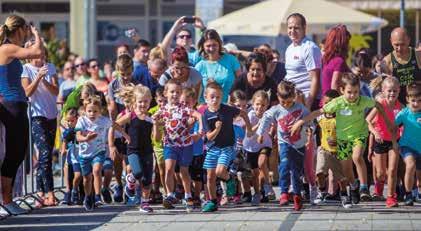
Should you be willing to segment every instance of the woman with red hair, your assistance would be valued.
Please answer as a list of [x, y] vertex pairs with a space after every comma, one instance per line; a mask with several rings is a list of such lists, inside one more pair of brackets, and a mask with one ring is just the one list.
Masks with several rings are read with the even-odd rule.
[[342, 74], [346, 72], [350, 72], [350, 69], [346, 63], [346, 60], [348, 56], [349, 43], [351, 36], [345, 25], [337, 25], [329, 30], [326, 38], [323, 57], [322, 58], [322, 62], [323, 66], [322, 71], [322, 95], [324, 95], [328, 90], [333, 89], [338, 90], [340, 81]]
[[195, 89], [197, 95], [199, 95], [201, 86], [202, 76], [197, 70], [190, 66], [189, 67], [189, 62], [187, 50], [183, 47], [178, 46], [172, 51], [171, 56], [171, 65], [164, 73], [159, 80], [160, 85], [164, 86], [166, 82], [170, 79], [174, 78], [181, 82], [183, 87], [190, 87]]

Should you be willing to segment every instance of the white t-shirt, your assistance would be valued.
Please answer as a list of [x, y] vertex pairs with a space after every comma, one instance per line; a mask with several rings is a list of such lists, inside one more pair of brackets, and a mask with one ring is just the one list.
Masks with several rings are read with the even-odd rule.
[[[41, 81], [34, 92], [29, 98], [31, 102], [31, 116], [34, 117], [38, 116], [45, 117], [48, 119], [52, 119], [56, 118], [57, 114], [56, 100], [56, 96], [50, 93], [45, 85]], [[23, 70], [20, 78], [29, 78], [32, 83], [36, 79], [38, 72], [40, 68], [34, 66], [28, 63], [23, 66]], [[47, 82], [52, 83], [53, 76], [56, 75], [56, 67], [52, 64], [46, 63], [48, 70], [47, 74], [44, 78]]]
[[285, 66], [287, 74], [284, 79], [292, 82], [296, 85], [296, 89], [302, 91], [306, 98], [310, 93], [311, 80], [309, 76], [309, 71], [321, 68], [321, 52], [318, 46], [313, 42], [306, 38], [304, 38], [299, 45], [290, 44], [287, 49], [285, 53]]
[[[249, 137], [246, 136], [243, 141], [243, 149], [248, 152], [257, 152], [266, 147], [272, 147], [272, 142], [271, 138], [268, 133], [269, 132], [265, 132], [263, 135], [263, 143], [261, 144], [257, 142], [257, 136], [255, 133], [253, 136]], [[248, 114], [249, 119], [252, 127], [259, 123], [259, 119], [256, 115], [255, 111], [251, 110]]]
[[102, 116], [98, 117], [95, 121], [91, 121], [88, 117], [84, 116], [78, 117], [78, 120], [75, 129], [82, 132], [82, 134], [89, 131], [97, 133], [97, 137], [87, 142], [79, 142], [79, 156], [83, 158], [87, 158], [95, 156], [98, 152], [107, 152], [107, 137], [109, 128], [113, 125], [109, 118]]

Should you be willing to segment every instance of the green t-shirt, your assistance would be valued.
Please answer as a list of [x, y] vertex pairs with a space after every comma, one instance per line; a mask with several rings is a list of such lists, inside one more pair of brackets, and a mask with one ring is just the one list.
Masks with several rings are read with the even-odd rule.
[[346, 141], [354, 139], [360, 137], [368, 137], [368, 127], [365, 118], [366, 113], [366, 109], [371, 108], [375, 106], [375, 101], [368, 97], [364, 96], [360, 96], [356, 102], [352, 103], [349, 102], [342, 96], [334, 99], [324, 106], [323, 109], [326, 113], [336, 113], [336, 129], [337, 139]]
[[[152, 142], [154, 149], [162, 149], [163, 145], [162, 147], [162, 142], [157, 142], [153, 139], [152, 138]], [[155, 105], [154, 107], [150, 108], [148, 112], [149, 112], [150, 115], [154, 115], [159, 109], [159, 105]], [[160, 128], [160, 132], [162, 132], [163, 134], [164, 130], [163, 128], [164, 127]]]
[[90, 77], [89, 75], [83, 75], [85, 76], [80, 76], [77, 81], [76, 83], [76, 87], [82, 86], [83, 85], [87, 82], [89, 81]]

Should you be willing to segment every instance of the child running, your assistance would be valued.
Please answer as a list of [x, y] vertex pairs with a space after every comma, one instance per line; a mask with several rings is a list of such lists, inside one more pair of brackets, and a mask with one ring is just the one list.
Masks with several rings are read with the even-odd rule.
[[[106, 147], [107, 149], [106, 141], [108, 129], [112, 126], [123, 134], [128, 140], [129, 138], [122, 128], [113, 124], [108, 118], [101, 115], [102, 105], [100, 97], [94, 95], [86, 99], [85, 109], [85, 115], [79, 117], [76, 126], [76, 138], [79, 143], [79, 161], [83, 178], [83, 181], [85, 196], [83, 204], [86, 211], [92, 211], [94, 207], [94, 202], [96, 204], [101, 202], [101, 198], [100, 194], [102, 177], [101, 170], [102, 172], [102, 166], [106, 157]], [[94, 179], [94, 185], [95, 201], [93, 201], [91, 196], [92, 188], [92, 175]]]
[[[396, 197], [395, 190], [397, 179], [397, 170], [399, 158], [398, 150], [393, 149], [391, 134], [388, 129], [384, 119], [378, 114], [377, 109], [374, 108], [367, 117], [368, 127], [370, 131], [374, 136], [373, 153], [374, 151], [373, 168], [375, 168], [376, 178], [373, 197], [381, 198], [383, 194], [385, 180], [387, 174], [387, 184], [388, 186], [386, 204], [388, 208], [398, 206], [398, 202]], [[398, 99], [400, 88], [398, 79], [390, 76], [385, 78], [381, 84], [381, 94], [378, 101], [385, 112], [390, 121], [394, 121], [394, 119], [401, 109], [401, 105]], [[399, 139], [400, 135], [398, 132], [397, 139]]]
[[233, 124], [234, 117], [241, 116], [245, 122], [247, 134], [251, 136], [251, 126], [246, 112], [234, 107], [229, 106], [221, 103], [222, 99], [222, 90], [221, 86], [214, 82], [209, 82], [205, 89], [204, 95], [208, 107], [205, 111], [204, 116], [204, 128], [206, 132], [207, 144], [206, 142], [207, 151], [204, 163], [204, 167], [207, 171], [207, 184], [209, 196], [209, 200], [203, 205], [202, 212], [212, 212], [217, 210], [216, 177], [218, 177], [227, 184], [227, 192], [235, 191], [235, 180], [228, 172], [228, 168], [235, 155], [235, 151], [234, 147], [235, 143], [235, 138]]
[[[253, 178], [254, 194], [250, 203], [254, 206], [259, 205], [260, 201], [263, 197], [274, 193], [272, 188], [268, 185], [269, 174], [268, 165], [267, 161], [272, 151], [272, 140], [267, 131], [263, 136], [263, 143], [261, 144], [256, 142], [257, 136], [246, 137], [243, 142], [243, 148], [246, 153], [247, 161], [251, 168], [253, 172]], [[252, 132], [255, 132], [259, 126], [264, 113], [267, 109], [269, 105], [269, 97], [267, 93], [263, 90], [259, 90], [253, 95], [252, 100], [252, 110], [248, 114], [249, 119], [252, 127]], [[265, 191], [266, 195], [261, 195], [261, 191]]]
[[295, 134], [290, 130], [290, 126], [310, 113], [302, 103], [295, 102], [296, 98], [296, 92], [294, 84], [288, 81], [282, 81], [278, 86], [277, 92], [279, 104], [270, 108], [269, 110], [265, 112], [256, 133], [258, 134], [257, 142], [263, 145], [264, 135], [269, 129], [272, 123], [276, 123], [277, 127], [279, 151], [279, 157], [280, 161], [279, 166], [279, 184], [281, 191], [280, 205], [287, 205], [289, 201], [288, 194], [289, 185], [292, 180], [293, 197], [294, 205], [294, 210], [298, 211], [302, 209], [302, 200], [301, 196], [302, 182], [301, 177], [303, 176], [304, 158], [306, 140], [307, 136], [304, 128], [299, 132], [299, 128]]
[[414, 199], [411, 192], [413, 188], [415, 171], [419, 177], [421, 173], [421, 105], [421, 83], [414, 83], [407, 86], [407, 94], [406, 99], [408, 103], [406, 108], [399, 112], [395, 119], [396, 125], [404, 127], [401, 139], [399, 140], [400, 148], [400, 153], [406, 165], [404, 182], [405, 180], [405, 200], [404, 204], [407, 206], [412, 206]]
[[[360, 83], [358, 77], [351, 74], [344, 74], [342, 78], [342, 85], [340, 89], [343, 95], [331, 101], [321, 109], [314, 111], [309, 115], [295, 123], [291, 129], [292, 134], [297, 133], [302, 125], [306, 122], [311, 121], [315, 118], [325, 113], [336, 114], [337, 155], [337, 159], [341, 160], [344, 173], [348, 181], [351, 185], [351, 199], [353, 204], [359, 203], [360, 199], [359, 192], [361, 192], [361, 196], [369, 194], [367, 183], [367, 172], [365, 163], [362, 157], [365, 148], [368, 135], [368, 129], [365, 117], [365, 110], [374, 107], [380, 112], [389, 128], [392, 128], [392, 123], [387, 119], [381, 106], [372, 99], [368, 97], [359, 95], [360, 89]], [[352, 161], [354, 161], [361, 184], [359, 190], [358, 183], [354, 177]], [[392, 143], [397, 140], [392, 138]]]
[[135, 86], [123, 87], [133, 89], [125, 92], [132, 92], [133, 111], [126, 114], [116, 121], [118, 125], [122, 126], [127, 124], [127, 134], [128, 132], [130, 142], [127, 146], [127, 158], [132, 171], [131, 173], [134, 177], [141, 185], [142, 193], [139, 211], [145, 213], [150, 213], [154, 210], [150, 207], [149, 202], [153, 170], [153, 157], [152, 132], [157, 129], [148, 115], [148, 111], [152, 98], [150, 90], [146, 87], [142, 85]]
[[[336, 121], [335, 114], [324, 113], [324, 114], [318, 117], [318, 123], [320, 128], [321, 138], [321, 145], [318, 150], [317, 154], [316, 175], [316, 179], [319, 190], [318, 196], [315, 201], [315, 204], [320, 204], [325, 202], [328, 194], [326, 191], [326, 179], [329, 169], [332, 173], [334, 182], [339, 181], [340, 189], [340, 195], [343, 208], [352, 208], [352, 203], [350, 197], [348, 196], [347, 189], [348, 182], [342, 171], [342, 163], [337, 157], [336, 125]], [[331, 89], [326, 92], [322, 100], [322, 107], [332, 100], [340, 96], [336, 90]]]
[[[184, 199], [187, 211], [191, 211], [194, 207], [191, 191], [191, 181], [189, 171], [189, 167], [193, 157], [193, 141], [190, 130], [195, 121], [199, 121], [199, 134], [201, 133], [202, 127], [202, 119], [201, 114], [180, 103], [180, 98], [182, 90], [181, 84], [176, 79], [170, 79], [164, 87], [164, 94], [167, 99], [167, 104], [158, 110], [153, 117], [156, 123], [160, 125], [163, 124], [165, 133], [164, 138], [165, 177], [165, 182], [167, 191], [167, 195], [163, 202], [163, 206], [167, 209], [173, 209], [174, 205], [177, 201], [174, 191], [175, 169], [177, 163], [180, 167], [181, 180], [185, 191]], [[156, 141], [159, 140], [158, 134], [154, 137]]]

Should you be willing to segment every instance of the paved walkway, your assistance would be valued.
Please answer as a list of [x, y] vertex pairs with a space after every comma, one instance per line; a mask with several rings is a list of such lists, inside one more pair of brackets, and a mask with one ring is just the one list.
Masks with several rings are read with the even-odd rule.
[[383, 202], [376, 202], [362, 203], [349, 210], [345, 210], [338, 204], [331, 204], [323, 206], [312, 206], [306, 205], [304, 210], [300, 212], [292, 212], [292, 206], [280, 207], [275, 202], [255, 207], [244, 205], [229, 206], [221, 208], [216, 213], [206, 214], [196, 211], [188, 213], [180, 206], [173, 210], [163, 210], [161, 206], [154, 206], [155, 212], [148, 215], [140, 214], [136, 208], [124, 205], [107, 205], [88, 213], [78, 206], [63, 206], [52, 208], [46, 208], [34, 211], [28, 215], [13, 217], [0, 221], [0, 230], [14, 231], [19, 230], [28, 230], [32, 231], [49, 230], [59, 231], [96, 230], [124, 231], [137, 230], [181, 230], [185, 231], [192, 230], [279, 230], [389, 230], [421, 230], [421, 205], [417, 204], [413, 207], [402, 207], [391, 209], [386, 209]]

